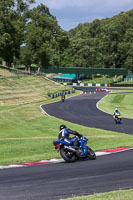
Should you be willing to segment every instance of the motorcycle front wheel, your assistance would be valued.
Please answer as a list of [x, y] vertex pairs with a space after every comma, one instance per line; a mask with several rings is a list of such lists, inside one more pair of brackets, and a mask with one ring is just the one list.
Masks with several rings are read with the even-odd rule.
[[88, 158], [91, 160], [95, 160], [96, 158], [96, 154], [95, 153], [91, 148], [87, 147], [88, 154]]
[[66, 162], [71, 163], [69, 162], [74, 162], [76, 159], [75, 155], [71, 152], [63, 148], [61, 148], [60, 151], [61, 156]]
[[121, 119], [119, 119], [119, 124], [121, 124]]

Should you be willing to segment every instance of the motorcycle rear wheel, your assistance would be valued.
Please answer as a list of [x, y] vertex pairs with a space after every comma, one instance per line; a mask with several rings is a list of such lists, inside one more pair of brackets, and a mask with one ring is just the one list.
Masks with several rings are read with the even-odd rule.
[[64, 149], [65, 148], [61, 148], [60, 151], [60, 153], [62, 157], [66, 162], [70, 163], [71, 162], [75, 162], [76, 158], [74, 154], [73, 153], [69, 151]]
[[117, 124], [117, 120], [115, 120], [116, 125]]

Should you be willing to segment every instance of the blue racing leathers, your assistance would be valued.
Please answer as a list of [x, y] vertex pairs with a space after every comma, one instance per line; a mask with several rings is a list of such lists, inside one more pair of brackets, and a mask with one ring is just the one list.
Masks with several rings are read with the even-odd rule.
[[[74, 144], [77, 139], [82, 137], [83, 136], [76, 131], [74, 131], [68, 128], [65, 128], [63, 129], [59, 132], [58, 138], [59, 140], [63, 140], [71, 144]], [[70, 135], [71, 134], [76, 136], [72, 138], [71, 139]], [[77, 136], [79, 137], [76, 137]]]

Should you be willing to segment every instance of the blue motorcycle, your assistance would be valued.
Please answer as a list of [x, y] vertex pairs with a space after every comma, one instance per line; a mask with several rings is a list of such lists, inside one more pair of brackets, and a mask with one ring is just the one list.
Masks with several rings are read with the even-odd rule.
[[60, 152], [61, 157], [67, 162], [75, 162], [76, 160], [80, 160], [87, 159], [94, 160], [96, 159], [96, 155], [94, 151], [88, 146], [87, 147], [87, 143], [88, 139], [84, 136], [82, 138], [78, 139], [78, 147], [74, 147], [73, 145], [62, 140], [54, 140], [53, 143], [54, 147], [55, 145], [55, 150], [59, 152]]

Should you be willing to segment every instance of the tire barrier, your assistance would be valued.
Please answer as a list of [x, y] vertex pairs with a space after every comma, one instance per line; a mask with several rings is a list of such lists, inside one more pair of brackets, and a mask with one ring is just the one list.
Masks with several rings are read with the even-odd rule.
[[[76, 86], [90, 86], [88, 87], [95, 86], [93, 87], [98, 86], [96, 87], [101, 86], [105, 87], [103, 86], [108, 87], [108, 84], [103, 84], [89, 83], [71, 83], [71, 85]], [[63, 83], [63, 85], [70, 85], [70, 83]]]
[[64, 91], [53, 94], [48, 94], [49, 97], [53, 98], [57, 98], [59, 96], [70, 94], [75, 93], [75, 90], [70, 90], [68, 91]]
[[111, 84], [112, 87], [133, 87], [133, 84]]

